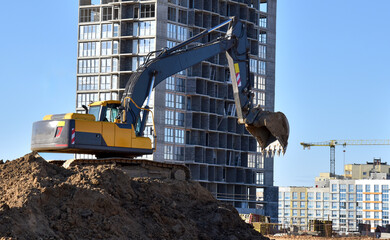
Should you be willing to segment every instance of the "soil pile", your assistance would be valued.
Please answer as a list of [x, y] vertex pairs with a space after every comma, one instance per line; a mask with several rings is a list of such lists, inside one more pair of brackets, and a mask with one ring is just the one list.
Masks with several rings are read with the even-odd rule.
[[119, 167], [108, 165], [75, 167], [71, 169], [65, 169], [49, 163], [31, 153], [21, 158], [0, 165], [0, 239], [138, 239], [225, 239], [229, 240], [244, 239], [266, 239], [241, 220], [237, 212], [232, 206], [220, 203], [206, 190], [197, 183], [189, 181], [164, 180], [145, 178], [131, 178]]

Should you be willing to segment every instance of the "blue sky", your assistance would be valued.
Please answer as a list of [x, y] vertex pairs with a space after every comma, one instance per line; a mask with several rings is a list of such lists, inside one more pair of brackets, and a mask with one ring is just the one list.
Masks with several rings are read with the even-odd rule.
[[[389, 35], [390, 18], [388, 12], [390, 8], [390, 1], [378, 0], [369, 2], [361, 0], [330, 0], [326, 1], [314, 0], [278, 0], [277, 25], [276, 82], [276, 110], [285, 112], [290, 122], [290, 137], [288, 150], [285, 157], [275, 157], [275, 184], [280, 186], [295, 185], [314, 185], [314, 177], [320, 173], [329, 171], [329, 147], [314, 147], [310, 150], [303, 150], [299, 142], [324, 141], [335, 139], [388, 139], [390, 131], [389, 95], [390, 83], [389, 61], [390, 52]], [[75, 107], [77, 38], [77, 1], [53, 1], [45, 0], [35, 1], [21, 0], [18, 5], [18, 12], [6, 11], [0, 16], [3, 32], [0, 42], [1, 55], [0, 60], [1, 81], [0, 96], [6, 106], [0, 119], [0, 159], [15, 159], [30, 151], [31, 126], [33, 122], [41, 119], [46, 114], [73, 112]], [[377, 157], [390, 163], [390, 146], [350, 146], [346, 148], [345, 163], [363, 163]], [[336, 172], [341, 174], [344, 157], [342, 146], [336, 149]], [[15, 9], [14, 3], [7, 1], [3, 3], [3, 9]]]

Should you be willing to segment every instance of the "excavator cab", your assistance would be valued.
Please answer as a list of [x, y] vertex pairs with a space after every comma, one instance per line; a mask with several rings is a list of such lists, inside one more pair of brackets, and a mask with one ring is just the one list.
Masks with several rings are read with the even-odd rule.
[[110, 101], [103, 101], [95, 102], [90, 104], [89, 107], [88, 113], [94, 116], [96, 121], [112, 122], [116, 122], [116, 120], [119, 114], [119, 109], [121, 105], [121, 101], [108, 100]]

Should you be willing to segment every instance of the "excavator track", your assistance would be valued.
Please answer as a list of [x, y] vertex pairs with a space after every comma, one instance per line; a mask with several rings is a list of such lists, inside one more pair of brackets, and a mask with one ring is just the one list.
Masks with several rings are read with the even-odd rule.
[[115, 157], [110, 158], [92, 159], [72, 159], [64, 161], [51, 161], [52, 164], [60, 165], [65, 168], [70, 168], [75, 166], [86, 165], [92, 165], [113, 164], [121, 168], [124, 172], [132, 177], [145, 177], [161, 179], [191, 180], [190, 170], [183, 164], [177, 164], [161, 162], [154, 161], [143, 159], [134, 159]]

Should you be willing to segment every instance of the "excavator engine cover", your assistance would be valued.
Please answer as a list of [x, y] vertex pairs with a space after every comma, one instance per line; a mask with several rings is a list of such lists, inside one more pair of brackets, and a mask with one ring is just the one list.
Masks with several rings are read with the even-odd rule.
[[247, 130], [255, 137], [263, 151], [267, 151], [278, 152], [282, 151], [284, 155], [287, 148], [288, 143], [289, 131], [289, 125], [288, 121], [286, 117], [283, 113], [279, 112], [275, 112], [263, 111], [260, 107], [256, 107], [251, 109], [246, 119], [245, 125]]

